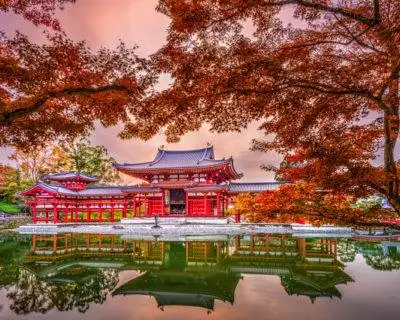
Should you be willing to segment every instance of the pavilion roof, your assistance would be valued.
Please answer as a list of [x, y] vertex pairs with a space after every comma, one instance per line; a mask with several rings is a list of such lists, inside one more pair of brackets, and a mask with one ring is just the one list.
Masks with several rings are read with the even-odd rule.
[[64, 187], [51, 185], [44, 183], [39, 183], [26, 190], [22, 192], [21, 191], [21, 195], [28, 196], [32, 194], [37, 193], [40, 189], [45, 191], [51, 193], [59, 195], [83, 197], [100, 196], [123, 196], [127, 193], [156, 192], [160, 192], [159, 188], [146, 187], [132, 186], [117, 186], [93, 187], [78, 191], [68, 189]]
[[52, 174], [45, 175], [42, 179], [44, 180], [57, 181], [71, 181], [71, 180], [88, 182], [88, 183], [92, 182], [96, 182], [100, 180], [99, 179], [95, 177], [90, 176], [80, 172], [75, 171], [71, 171], [69, 172], [64, 172]]
[[193, 302], [197, 302], [198, 307], [204, 305], [198, 300], [192, 298], [202, 296], [202, 300], [207, 297], [206, 301], [211, 301], [208, 299], [216, 299], [233, 303], [235, 289], [240, 279], [240, 275], [236, 274], [229, 274], [217, 272], [213, 273], [193, 273], [185, 271], [173, 271], [162, 270], [158, 271], [149, 271], [123, 284], [112, 293], [113, 296], [118, 295], [134, 294], [151, 295], [155, 297], [161, 305], [194, 305]]
[[232, 158], [224, 159], [216, 159], [215, 160], [213, 146], [199, 149], [174, 151], [170, 150], [158, 149], [157, 153], [154, 160], [148, 162], [134, 163], [115, 164], [115, 167], [119, 170], [127, 172], [151, 172], [164, 170], [181, 169], [199, 169], [220, 168], [225, 166], [230, 168], [230, 175], [235, 179], [239, 178], [243, 175], [235, 171], [233, 166], [233, 162]]

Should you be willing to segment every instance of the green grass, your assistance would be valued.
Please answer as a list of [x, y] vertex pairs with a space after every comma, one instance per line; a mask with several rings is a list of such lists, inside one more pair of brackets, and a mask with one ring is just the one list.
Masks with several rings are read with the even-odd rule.
[[0, 200], [0, 212], [3, 212], [13, 214], [19, 213], [21, 209], [20, 208], [19, 206], [10, 202], [4, 200]]

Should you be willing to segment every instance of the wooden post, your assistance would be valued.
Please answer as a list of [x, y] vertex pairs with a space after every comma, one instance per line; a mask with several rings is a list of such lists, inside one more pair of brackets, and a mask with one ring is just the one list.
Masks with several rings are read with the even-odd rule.
[[53, 237], [53, 254], [56, 254], [57, 248], [57, 237], [55, 234]]
[[32, 213], [33, 223], [36, 224], [37, 222], [37, 202], [35, 202], [37, 201], [33, 202]]
[[241, 241], [241, 237], [242, 236], [239, 235], [235, 236], [235, 253], [237, 253], [240, 249]]
[[207, 215], [207, 193], [204, 193], [204, 210], [203, 214], [206, 215]]
[[161, 196], [161, 215], [164, 215], [165, 212], [164, 207], [165, 202], [164, 197], [165, 199], [165, 193], [164, 195], [165, 191], [163, 190], [162, 189]]
[[53, 204], [53, 222], [55, 225], [58, 221], [58, 215], [57, 206], [55, 202]]
[[33, 235], [32, 238], [32, 251], [35, 251], [36, 249], [36, 235]]
[[218, 217], [221, 216], [221, 204], [220, 199], [220, 195], [217, 191], [216, 198], [217, 214]]
[[102, 223], [102, 213], [103, 209], [101, 204], [99, 204], [99, 222]]
[[186, 215], [190, 215], [189, 199], [189, 193], [187, 190], [185, 194], [185, 199], [186, 205], [185, 207]]
[[240, 214], [235, 214], [235, 221], [236, 223], [240, 223], [241, 219]]
[[87, 213], [87, 222], [91, 222], [91, 209], [90, 205], [87, 205], [86, 209]]
[[114, 203], [111, 203], [111, 222], [114, 222]]
[[67, 222], [68, 220], [68, 207], [69, 206], [65, 205], [64, 218], [64, 222]]
[[123, 208], [123, 218], [126, 218], [127, 216], [127, 205], [126, 201], [124, 201]]
[[147, 210], [147, 214], [145, 215], [150, 216], [151, 216], [151, 211], [148, 209], [150, 209], [148, 196], [149, 195], [145, 194], [145, 210]]

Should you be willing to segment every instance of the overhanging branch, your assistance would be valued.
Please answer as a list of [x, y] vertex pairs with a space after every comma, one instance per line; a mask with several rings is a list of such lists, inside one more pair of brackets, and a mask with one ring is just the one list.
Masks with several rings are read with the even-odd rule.
[[0, 125], [6, 125], [19, 118], [38, 111], [43, 107], [45, 103], [52, 99], [54, 99], [76, 95], [88, 95], [105, 92], [112, 91], [118, 91], [125, 92], [132, 95], [132, 89], [122, 85], [113, 84], [99, 87], [86, 87], [66, 88], [59, 90], [49, 91], [33, 98], [22, 98], [18, 100], [13, 102], [11, 106], [11, 111], [4, 111], [0, 113]]

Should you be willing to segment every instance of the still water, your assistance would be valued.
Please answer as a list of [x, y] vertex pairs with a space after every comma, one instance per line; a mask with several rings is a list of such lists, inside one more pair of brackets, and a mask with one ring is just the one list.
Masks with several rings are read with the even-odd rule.
[[181, 242], [108, 235], [78, 234], [24, 236], [15, 234], [2, 234], [0, 238], [0, 319], [178, 319], [400, 319], [400, 237], [393, 236], [384, 238], [365, 237], [359, 238], [304, 238], [287, 235], [255, 234], [232, 237], [222, 235], [203, 238], [190, 237]]

